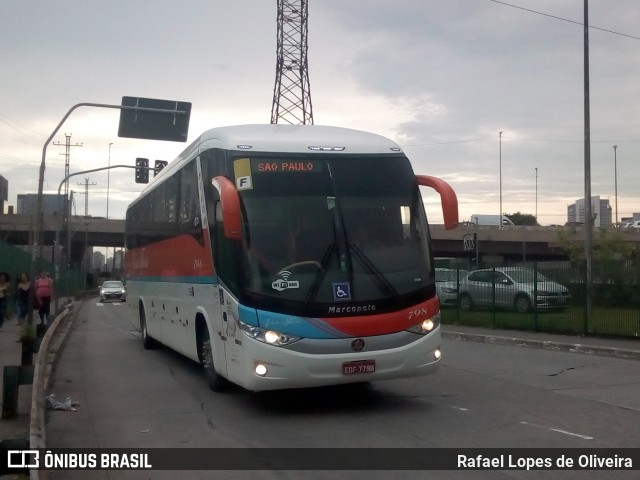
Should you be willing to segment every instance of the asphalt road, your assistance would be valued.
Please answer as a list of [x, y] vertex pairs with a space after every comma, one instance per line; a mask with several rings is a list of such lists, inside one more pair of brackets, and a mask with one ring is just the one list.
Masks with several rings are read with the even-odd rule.
[[[637, 447], [640, 436], [640, 364], [636, 361], [570, 353], [444, 339], [444, 362], [438, 373], [428, 377], [340, 387], [252, 394], [236, 387], [222, 394], [209, 391], [199, 366], [166, 349], [143, 350], [138, 332], [132, 332], [125, 315], [126, 305], [85, 302], [79, 313], [57, 365], [52, 392], [60, 402], [70, 396], [78, 404], [75, 411], [48, 411], [46, 448], [108, 447], [177, 447], [181, 448], [238, 447], [417, 447], [576, 448]], [[50, 471], [49, 479], [162, 479], [166, 478], [283, 479], [386, 479], [390, 478], [469, 479], [521, 478], [578, 479], [637, 478], [637, 472], [571, 471], [337, 471], [196, 471], [180, 472], [158, 471]]]

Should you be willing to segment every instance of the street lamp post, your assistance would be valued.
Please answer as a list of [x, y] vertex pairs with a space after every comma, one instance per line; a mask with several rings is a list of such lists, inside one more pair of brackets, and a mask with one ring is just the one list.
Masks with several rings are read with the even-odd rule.
[[503, 222], [502, 219], [503, 212], [502, 205], [502, 155], [501, 151], [502, 135], [502, 130], [499, 133], [499, 205], [500, 210], [499, 215], [499, 228], [501, 231]]
[[614, 153], [614, 183], [615, 205], [615, 224], [617, 227], [618, 223], [618, 204], [617, 181], [617, 145], [613, 145]]
[[535, 217], [536, 225], [538, 222], [538, 169], [539, 168], [535, 167]]
[[[107, 181], [107, 192], [106, 213], [106, 217], [108, 220], [109, 216], [109, 201], [110, 181], [110, 168], [107, 171], [108, 176]], [[108, 167], [110, 167], [110, 156], [111, 148], [113, 144], [114, 143], [109, 143], [108, 156]]]

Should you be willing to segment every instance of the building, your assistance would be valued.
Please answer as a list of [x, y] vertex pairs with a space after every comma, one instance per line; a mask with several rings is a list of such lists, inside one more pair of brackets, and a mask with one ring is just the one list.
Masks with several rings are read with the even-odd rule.
[[[43, 194], [42, 213], [45, 215], [52, 215], [58, 212], [64, 212], [65, 199], [65, 195], [49, 194]], [[35, 215], [37, 212], [37, 204], [38, 194], [17, 194], [17, 214]]]
[[94, 251], [91, 248], [91, 252], [86, 253], [92, 257], [91, 265], [89, 269], [92, 271], [101, 272], [105, 269], [106, 258], [104, 254], [98, 251]]
[[632, 213], [632, 216], [630, 217], [623, 217], [620, 222], [621, 224], [630, 223], [637, 221], [640, 221], [640, 213]]
[[8, 180], [1, 175], [0, 176], [0, 215], [2, 215], [5, 211], [5, 204], [8, 200]]
[[[591, 210], [594, 220], [593, 226], [598, 227], [612, 227], [612, 210], [608, 199], [601, 199], [600, 196], [591, 196]], [[585, 199], [578, 199], [575, 203], [568, 206], [567, 209], [567, 222], [570, 224], [585, 224]]]

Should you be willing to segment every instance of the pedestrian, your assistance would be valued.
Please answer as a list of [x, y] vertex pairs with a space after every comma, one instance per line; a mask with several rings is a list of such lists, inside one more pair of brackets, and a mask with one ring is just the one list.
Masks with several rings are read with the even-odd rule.
[[25, 273], [24, 273], [19, 276], [16, 288], [16, 305], [18, 317], [18, 325], [23, 324], [25, 321], [28, 313], [29, 299], [31, 288], [31, 284], [29, 276]]
[[50, 305], [53, 294], [53, 281], [49, 276], [48, 272], [43, 271], [39, 277], [35, 280], [35, 292], [41, 324], [47, 327], [50, 313]]
[[4, 272], [0, 272], [0, 332], [2, 329], [8, 300], [10, 296], [11, 292], [11, 287], [9, 281], [9, 275]]

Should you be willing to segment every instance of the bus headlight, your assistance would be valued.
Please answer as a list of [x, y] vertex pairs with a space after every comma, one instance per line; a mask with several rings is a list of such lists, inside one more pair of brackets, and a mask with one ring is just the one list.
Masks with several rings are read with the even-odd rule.
[[425, 335], [433, 331], [440, 323], [440, 311], [437, 314], [429, 318], [424, 319], [419, 323], [407, 329], [407, 331], [414, 333]]
[[241, 331], [247, 336], [251, 338], [270, 345], [279, 346], [284, 346], [298, 341], [302, 337], [293, 336], [285, 334], [272, 330], [267, 330], [254, 326], [239, 322]]

